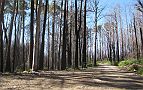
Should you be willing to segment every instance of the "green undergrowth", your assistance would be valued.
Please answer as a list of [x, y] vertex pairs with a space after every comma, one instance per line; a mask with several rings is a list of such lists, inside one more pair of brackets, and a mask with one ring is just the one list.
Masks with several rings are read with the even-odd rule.
[[111, 65], [111, 62], [108, 60], [99, 60], [101, 61], [97, 61], [97, 65], [103, 65], [101, 64], [106, 65]]
[[32, 71], [32, 69], [26, 67], [24, 72], [23, 70], [23, 68], [21, 67], [17, 67], [15, 72], [20, 73], [21, 73], [25, 72], [23, 73], [27, 72], [25, 73], [31, 73]]
[[143, 75], [143, 59], [135, 60], [137, 59], [126, 59], [128, 60], [121, 61], [118, 65], [119, 67], [127, 69], [127, 70], [136, 72], [141, 75]]
[[87, 62], [87, 67], [93, 67], [93, 60], [90, 60], [90, 58]]

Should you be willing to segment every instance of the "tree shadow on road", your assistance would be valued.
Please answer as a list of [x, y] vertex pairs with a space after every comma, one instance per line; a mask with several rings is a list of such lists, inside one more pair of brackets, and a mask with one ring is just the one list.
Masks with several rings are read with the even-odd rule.
[[[116, 68], [112, 68], [107, 66], [108, 67], [104, 67], [100, 66], [102, 67], [93, 68], [92, 70], [90, 69], [89, 71], [87, 70], [78, 71], [74, 72], [68, 71], [50, 71], [40, 72], [37, 74], [21, 74], [11, 75], [7, 77], [12, 78], [11, 80], [19, 80], [17, 81], [22, 83], [21, 84], [20, 85], [32, 87], [33, 86], [35, 86], [42, 89], [45, 88], [45, 89], [56, 88], [67, 88], [72, 87], [70, 88], [80, 85], [80, 86], [93, 87], [101, 87], [125, 89], [143, 89], [143, 77], [138, 76], [133, 73], [124, 71], [117, 70]], [[4, 81], [3, 78], [8, 78], [6, 77], [8, 76], [4, 75], [1, 77], [0, 78], [3, 82]], [[30, 81], [24, 84], [23, 81]], [[0, 85], [2, 83], [1, 81]]]

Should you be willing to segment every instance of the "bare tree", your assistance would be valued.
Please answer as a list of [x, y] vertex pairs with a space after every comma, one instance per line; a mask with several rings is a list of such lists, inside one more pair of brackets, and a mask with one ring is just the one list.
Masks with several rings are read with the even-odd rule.
[[83, 56], [82, 61], [82, 67], [85, 68], [86, 68], [86, 63], [87, 65], [86, 58], [86, 27], [87, 29], [86, 24], [86, 0], [84, 0], [84, 30], [83, 43], [83, 52], [82, 52], [83, 54], [82, 58]]
[[67, 21], [66, 10], [67, 4], [67, 0], [65, 0], [64, 5], [64, 21], [63, 34], [63, 38], [62, 51], [62, 55], [61, 66], [61, 70], [65, 70], [66, 68], [66, 33], [67, 25]]
[[34, 38], [34, 0], [31, 0], [31, 13], [30, 22], [31, 20], [30, 25], [30, 46], [29, 59], [29, 67], [32, 68], [33, 58], [33, 52]]
[[44, 42], [45, 38], [45, 34], [46, 26], [46, 22], [47, 18], [46, 20], [47, 16], [47, 12], [48, 0], [46, 0], [45, 10], [44, 15], [44, 19], [43, 28], [42, 37], [42, 41], [40, 51], [40, 56], [39, 60], [40, 58], [39, 63], [39, 69], [42, 70], [43, 70], [44, 58], [44, 48], [45, 40]]
[[1, 0], [0, 3], [0, 8], [1, 6], [0, 11], [0, 59], [1, 63], [0, 72], [3, 72], [3, 63], [4, 65], [3, 61], [4, 62], [3, 58], [4, 60], [3, 55], [3, 33], [2, 24], [4, 20], [4, 12], [3, 14], [4, 10], [5, 0]]
[[10, 59], [11, 54], [10, 56], [11, 46], [11, 42], [12, 36], [13, 24], [15, 15], [16, 1], [17, 0], [14, 0], [13, 11], [11, 20], [9, 32], [9, 36], [7, 48], [7, 56], [6, 63], [6, 67], [5, 71], [7, 72], [11, 72], [11, 59], [10, 61], [11, 57]]
[[139, 53], [139, 49], [138, 42], [137, 33], [136, 22], [135, 15], [134, 18], [133, 24], [134, 28], [135, 36], [136, 41], [135, 39], [136, 43], [136, 51], [137, 55], [136, 53], [137, 57], [137, 60], [139, 60], [139, 55], [140, 57]]

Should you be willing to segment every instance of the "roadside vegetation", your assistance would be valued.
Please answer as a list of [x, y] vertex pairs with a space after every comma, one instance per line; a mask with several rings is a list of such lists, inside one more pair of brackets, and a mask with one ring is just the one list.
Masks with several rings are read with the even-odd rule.
[[133, 71], [137, 73], [138, 74], [143, 75], [143, 59], [138, 59], [140, 60], [134, 59], [126, 59], [128, 60], [121, 61], [118, 65], [119, 67], [129, 70], [129, 71]]
[[126, 59], [119, 62], [120, 63], [115, 63], [115, 64], [106, 59], [107, 60], [98, 61], [97, 63], [98, 67], [100, 65], [114, 65], [119, 67], [119, 68], [134, 72], [140, 75], [143, 75], [143, 58], [138, 60], [133, 58], [129, 58], [131, 59]]

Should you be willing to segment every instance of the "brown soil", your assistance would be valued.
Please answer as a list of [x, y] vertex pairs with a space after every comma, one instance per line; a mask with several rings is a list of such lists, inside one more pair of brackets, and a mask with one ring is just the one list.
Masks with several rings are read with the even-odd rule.
[[127, 72], [118, 68], [115, 66], [102, 65], [95, 68], [90, 68], [86, 70], [78, 71], [43, 71], [36, 74], [1, 74], [0, 77], [0, 90], [125, 90], [127, 89], [132, 90], [143, 89], [143, 77], [139, 76], [134, 73], [130, 72]]

